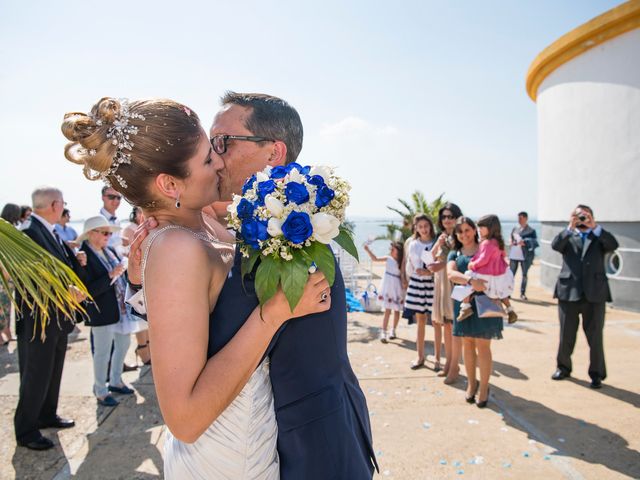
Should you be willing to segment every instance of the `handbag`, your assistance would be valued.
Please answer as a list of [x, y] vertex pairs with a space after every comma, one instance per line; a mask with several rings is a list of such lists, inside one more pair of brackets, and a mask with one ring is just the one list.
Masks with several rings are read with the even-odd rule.
[[475, 301], [477, 314], [479, 318], [488, 318], [505, 317], [506, 315], [503, 309], [499, 300], [495, 300], [485, 295], [475, 295]]
[[509, 258], [510, 260], [519, 261], [524, 261], [524, 256], [523, 247], [522, 247], [518, 245], [511, 245], [509, 251]]

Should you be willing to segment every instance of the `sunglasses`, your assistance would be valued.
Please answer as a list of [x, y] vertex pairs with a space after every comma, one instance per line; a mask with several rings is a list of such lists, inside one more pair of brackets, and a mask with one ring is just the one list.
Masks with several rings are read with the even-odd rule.
[[106, 237], [109, 236], [110, 236], [114, 233], [110, 231], [98, 230], [93, 230], [93, 232], [100, 234]]
[[449, 220], [453, 219], [457, 218], [452, 215], [443, 215], [440, 217], [444, 220], [451, 219]]
[[122, 196], [118, 195], [110, 194], [108, 194], [104, 196], [106, 197], [110, 200], [115, 201], [113, 200], [118, 200], [118, 201], [122, 199]]
[[212, 136], [210, 140], [213, 150], [219, 155], [226, 153], [227, 149], [227, 144], [228, 140], [250, 141], [251, 142], [257, 143], [266, 141], [275, 142], [276, 140], [267, 137], [255, 136], [247, 136], [231, 135], [220, 134]]

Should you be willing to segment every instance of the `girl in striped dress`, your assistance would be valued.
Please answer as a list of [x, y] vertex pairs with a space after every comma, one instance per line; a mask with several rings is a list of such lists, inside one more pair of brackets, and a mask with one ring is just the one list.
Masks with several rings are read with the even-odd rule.
[[424, 345], [426, 321], [432, 310], [434, 287], [433, 275], [426, 267], [422, 259], [423, 252], [431, 249], [434, 243], [435, 232], [432, 220], [426, 214], [419, 214], [414, 217], [414, 237], [409, 244], [407, 253], [406, 272], [409, 281], [405, 301], [405, 310], [412, 311], [415, 315], [417, 326], [416, 347], [418, 356], [417, 360], [412, 363], [411, 368], [415, 370], [424, 367], [425, 359]]

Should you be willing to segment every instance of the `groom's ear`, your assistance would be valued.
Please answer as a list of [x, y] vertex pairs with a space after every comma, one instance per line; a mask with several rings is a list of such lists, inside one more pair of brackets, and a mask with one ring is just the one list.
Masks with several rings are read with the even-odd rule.
[[286, 164], [287, 148], [286, 144], [281, 141], [274, 141], [273, 146], [270, 157], [268, 160], [268, 165], [273, 167], [278, 166], [283, 166]]

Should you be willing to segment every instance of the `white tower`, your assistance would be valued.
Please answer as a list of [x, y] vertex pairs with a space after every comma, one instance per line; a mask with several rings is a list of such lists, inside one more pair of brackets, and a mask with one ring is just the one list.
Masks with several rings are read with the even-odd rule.
[[606, 259], [614, 306], [640, 311], [640, 0], [632, 0], [616, 7], [569, 32], [540, 53], [531, 65], [526, 79], [527, 93], [537, 103], [538, 119], [538, 156], [539, 160], [538, 215], [542, 224], [541, 245], [542, 284], [551, 289], [555, 283], [561, 263], [560, 255], [551, 249], [550, 242], [561, 229], [566, 227], [571, 212], [577, 204], [585, 204], [593, 208], [597, 222], [617, 237], [621, 247]]

